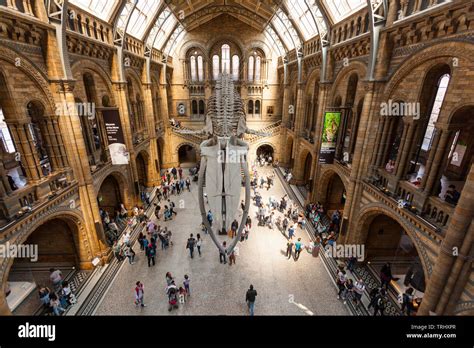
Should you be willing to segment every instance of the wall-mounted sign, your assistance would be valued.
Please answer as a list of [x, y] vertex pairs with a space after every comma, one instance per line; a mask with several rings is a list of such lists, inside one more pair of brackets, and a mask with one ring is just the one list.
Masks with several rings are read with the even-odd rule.
[[325, 112], [321, 147], [319, 155], [319, 163], [326, 164], [333, 164], [336, 148], [337, 136], [340, 124], [341, 118], [341, 112]]
[[106, 131], [108, 140], [110, 154], [113, 165], [118, 165], [129, 164], [130, 157], [125, 144], [125, 140], [118, 110], [116, 109], [110, 109], [106, 110], [102, 110], [102, 113]]

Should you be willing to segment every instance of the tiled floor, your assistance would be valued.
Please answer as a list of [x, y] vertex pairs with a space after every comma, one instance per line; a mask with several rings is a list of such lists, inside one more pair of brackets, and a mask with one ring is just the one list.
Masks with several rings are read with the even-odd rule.
[[[258, 292], [255, 309], [255, 315], [349, 315], [348, 309], [336, 299], [336, 290], [319, 258], [314, 258], [304, 250], [297, 262], [287, 259], [284, 255], [286, 247], [286, 238], [278, 231], [256, 226], [256, 207], [252, 204], [250, 213], [254, 223], [248, 240], [238, 244], [239, 248], [236, 264], [232, 266], [220, 264], [217, 249], [208, 235], [204, 236], [202, 258], [196, 255], [192, 260], [185, 246], [189, 233], [200, 233], [200, 217], [197, 198], [197, 185], [193, 182], [191, 194], [187, 192], [173, 198], [178, 208], [184, 202], [184, 208], [178, 210], [178, 214], [175, 220], [160, 224], [168, 227], [173, 233], [174, 246], [164, 251], [158, 250], [156, 267], [148, 267], [144, 253], [136, 244], [134, 248], [137, 253], [136, 262], [132, 266], [125, 261], [107, 293], [96, 311], [95, 315], [169, 315], [167, 303], [165, 273], [171, 271], [179, 287], [186, 273], [190, 276], [192, 296], [177, 310], [172, 311], [171, 315], [248, 315], [245, 300], [245, 293], [251, 283]], [[145, 284], [145, 308], [137, 308], [134, 304], [134, 284], [138, 279]], [[271, 194], [278, 199], [285, 193], [277, 177], [275, 185], [270, 191], [261, 190], [265, 203]], [[305, 232], [298, 229], [296, 236], [301, 238], [306, 243], [310, 240]]]

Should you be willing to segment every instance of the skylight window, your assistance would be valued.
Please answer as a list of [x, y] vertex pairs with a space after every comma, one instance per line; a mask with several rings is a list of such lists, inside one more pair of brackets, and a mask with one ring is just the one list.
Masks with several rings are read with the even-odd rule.
[[306, 4], [306, 2], [301, 0], [287, 0], [286, 5], [288, 10], [292, 15], [296, 23], [303, 35], [305, 40], [307, 40], [317, 35], [318, 33], [316, 25], [310, 10]]
[[278, 32], [286, 47], [290, 49], [294, 49], [295, 47], [299, 47], [301, 44], [298, 34], [292, 25], [287, 15], [280, 9], [278, 9], [275, 14], [274, 19], [273, 17], [272, 23], [276, 31]]
[[334, 23], [336, 23], [347, 17], [358, 10], [367, 5], [367, 0], [324, 0], [324, 4], [328, 11]]
[[143, 38], [143, 36], [151, 21], [155, 16], [161, 1], [153, 0], [139, 0], [136, 7], [131, 16], [129, 24], [127, 29], [127, 33], [139, 39]]
[[166, 42], [177, 22], [176, 18], [172, 15], [167, 17], [165, 21], [159, 31], [155, 42], [154, 47], [160, 50], [163, 50], [163, 46]]
[[118, 0], [70, 0], [70, 3], [79, 7], [89, 12], [99, 18], [103, 20], [108, 21], [113, 11], [117, 5]]

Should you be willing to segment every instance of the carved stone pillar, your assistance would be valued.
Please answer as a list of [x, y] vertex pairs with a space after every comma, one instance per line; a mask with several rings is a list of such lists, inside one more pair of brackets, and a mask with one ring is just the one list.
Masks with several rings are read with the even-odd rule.
[[441, 164], [446, 154], [447, 149], [446, 148], [448, 141], [450, 137], [450, 132], [445, 130], [441, 132], [440, 138], [434, 157], [429, 173], [425, 173], [425, 177], [427, 177], [426, 185], [424, 191], [427, 195], [431, 195], [434, 183], [439, 177]]
[[382, 162], [384, 143], [385, 145], [388, 130], [389, 122], [388, 117], [381, 117], [382, 123], [382, 130], [377, 143], [377, 154], [375, 164], [376, 167], [380, 167]]
[[24, 121], [22, 122], [17, 122], [10, 124], [10, 130], [15, 143], [17, 147], [17, 151], [20, 153], [21, 161], [24, 169], [25, 169], [27, 178], [31, 181], [38, 181], [41, 176], [41, 170], [37, 158], [32, 150], [33, 142], [28, 136], [29, 132], [24, 129], [29, 125]]
[[440, 139], [440, 136], [443, 131], [440, 129], [436, 129], [433, 141], [425, 167], [425, 169], [421, 184], [420, 185], [420, 189], [424, 191], [425, 188], [429, 177], [430, 175], [432, 165], [435, 155], [437, 152]]
[[399, 154], [396, 163], [396, 174], [397, 180], [400, 180], [404, 174], [408, 159], [410, 153], [412, 148], [416, 125], [410, 122], [407, 129], [405, 141], [403, 143], [403, 149]]
[[[444, 307], [448, 298], [443, 298], [442, 295], [453, 269], [453, 265], [459, 257], [466, 257], [458, 252], [465, 252], [471, 249], [471, 245], [466, 248], [462, 247], [468, 231], [474, 217], [474, 165], [471, 165], [470, 171], [463, 189], [458, 203], [451, 218], [446, 234], [441, 244], [437, 259], [426, 289], [421, 306], [418, 312], [419, 315], [427, 315], [431, 311], [439, 315], [445, 314]], [[448, 293], [443, 296], [449, 296]], [[453, 252], [457, 250], [457, 253]]]

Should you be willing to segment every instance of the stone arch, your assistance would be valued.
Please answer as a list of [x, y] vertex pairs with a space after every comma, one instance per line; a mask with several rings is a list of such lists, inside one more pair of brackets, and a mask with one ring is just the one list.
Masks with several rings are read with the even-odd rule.
[[[125, 77], [126, 79], [130, 79], [137, 87], [137, 90], [134, 90], [135, 94], [138, 93], [140, 94], [141, 98], [143, 98], [144, 94], [141, 78], [135, 70], [131, 68], [127, 68], [125, 72]], [[134, 96], [129, 96], [134, 98], [136, 97]]]
[[239, 50], [240, 55], [242, 56], [245, 51], [245, 46], [237, 37], [229, 35], [218, 35], [218, 36], [208, 42], [206, 46], [207, 46], [207, 51], [210, 52], [217, 46], [221, 47], [220, 46], [225, 43], [229, 43], [229, 42], [235, 45]]
[[384, 99], [387, 100], [392, 96], [394, 92], [405, 77], [410, 74], [412, 70], [429, 61], [432, 61], [432, 64], [436, 64], [435, 61], [439, 58], [461, 58], [470, 63], [472, 56], [474, 53], [474, 45], [462, 41], [454, 40], [457, 44], [453, 46], [453, 41], [434, 44], [419, 50], [413, 53], [394, 71], [387, 84], [384, 90]]
[[[90, 60], [81, 59], [75, 62], [71, 66], [71, 70], [73, 75], [77, 72], [81, 72], [81, 76], [88, 72], [94, 75], [98, 75], [104, 84], [106, 85], [109, 99], [111, 101], [111, 105], [116, 105], [114, 95], [112, 81], [110, 77], [110, 73], [102, 66]], [[102, 101], [105, 94], [102, 93], [97, 97], [102, 105]]]
[[[357, 73], [358, 77], [358, 81], [361, 82], [366, 75], [367, 71], [367, 66], [363, 63], [358, 61], [354, 61], [348, 66], [343, 68], [338, 72], [333, 84], [329, 96], [335, 96], [340, 89], [343, 82], [350, 77], [353, 73]], [[359, 83], [358, 90], [362, 84]], [[342, 101], [345, 103], [345, 96]], [[345, 92], [344, 90], [344, 95], [345, 95]], [[357, 96], [357, 90], [356, 93]]]
[[159, 160], [160, 166], [161, 168], [164, 162], [165, 148], [165, 142], [163, 138], [162, 137], [158, 137], [157, 140], [157, 146]]
[[[5, 61], [21, 71], [33, 81], [39, 89], [44, 95], [48, 101], [49, 107], [48, 109], [52, 110], [56, 110], [56, 102], [52, 92], [51, 93], [49, 82], [48, 84], [49, 78], [42, 71], [37, 65], [32, 62], [22, 54], [18, 52], [5, 47], [0, 47], [0, 59]], [[20, 64], [17, 68], [16, 64], [18, 61], [20, 58]], [[0, 71], [4, 71], [2, 68]]]
[[[326, 209], [331, 210], [336, 210], [329, 205], [334, 204], [338, 203], [336, 202], [328, 201], [328, 197], [335, 199], [334, 195], [340, 193], [341, 189], [346, 192], [349, 184], [344, 174], [335, 166], [331, 166], [331, 168], [326, 169], [322, 171], [317, 191], [317, 200], [326, 205]], [[341, 188], [337, 180], [341, 182], [343, 187]], [[336, 187], [332, 186], [336, 184]], [[340, 207], [336, 208], [340, 210]]]
[[106, 179], [112, 176], [117, 182], [120, 188], [120, 199], [123, 204], [128, 208], [130, 208], [132, 204], [132, 200], [131, 199], [134, 193], [129, 184], [129, 181], [123, 173], [117, 169], [113, 169], [113, 170], [107, 173], [101, 179], [97, 184], [96, 188], [96, 192], [99, 194], [102, 187]]
[[148, 185], [149, 179], [154, 175], [150, 172], [151, 168], [150, 161], [150, 157], [149, 153], [145, 150], [143, 150], [136, 154], [135, 159], [138, 175], [138, 180], [140, 185], [143, 186], [147, 187]]
[[[31, 225], [25, 227], [19, 235], [15, 236], [14, 240], [10, 240], [10, 243], [20, 244], [24, 244], [28, 239], [40, 226], [57, 219], [66, 220], [76, 229], [74, 232], [79, 241], [87, 241], [87, 233], [85, 229], [85, 224], [82, 216], [79, 210], [66, 207], [58, 207], [49, 211]], [[94, 256], [90, 248], [90, 244], [82, 242], [77, 246], [81, 247], [77, 250], [80, 268], [89, 268], [89, 264]], [[1, 291], [4, 292], [11, 268], [14, 262], [14, 258], [4, 258], [0, 265], [0, 276], [2, 287]]]
[[[189, 142], [184, 142], [179, 144], [176, 148], [175, 152], [178, 160], [179, 166], [182, 166], [183, 163], [194, 164], [192, 163], [197, 163], [199, 159], [199, 151], [198, 147], [194, 144]], [[180, 151], [186, 147], [189, 148], [191, 152], [188, 157], [183, 157], [185, 154], [180, 155]]]
[[361, 209], [356, 219], [355, 228], [352, 239], [356, 243], [363, 244], [367, 240], [368, 234], [368, 227], [375, 217], [379, 215], [386, 215], [399, 224], [404, 230], [413, 242], [421, 262], [426, 279], [428, 279], [432, 271], [432, 264], [428, 256], [424, 246], [417, 234], [414, 227], [393, 211], [387, 208], [383, 204], [377, 203], [371, 203]]
[[181, 47], [179, 53], [179, 59], [184, 61], [187, 57], [189, 52], [192, 48], [197, 48], [202, 52], [204, 61], [208, 61], [209, 60], [209, 56], [208, 54], [209, 50], [205, 42], [200, 41], [196, 40], [191, 40], [181, 45]]
[[[246, 46], [250, 48], [256, 48], [261, 50], [266, 58], [273, 56], [271, 54], [272, 50], [266, 43], [261, 41], [262, 40], [253, 40], [247, 43], [246, 42]], [[249, 49], [247, 49], [243, 58], [247, 61], [250, 53]]]

